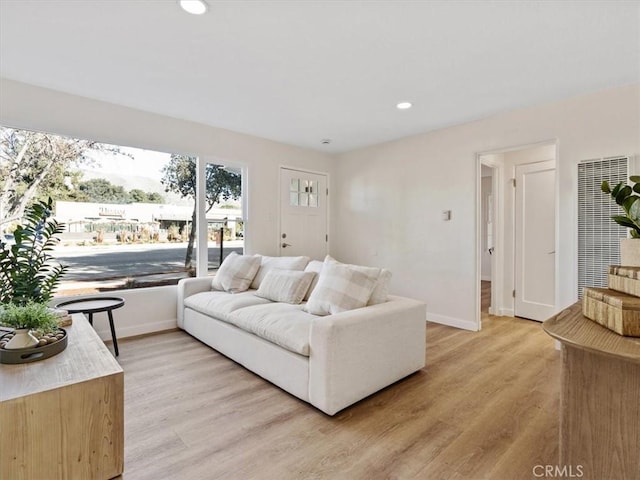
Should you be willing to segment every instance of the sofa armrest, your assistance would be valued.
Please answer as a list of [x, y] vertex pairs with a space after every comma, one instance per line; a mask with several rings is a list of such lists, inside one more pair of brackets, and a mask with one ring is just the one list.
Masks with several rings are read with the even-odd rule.
[[319, 318], [312, 323], [310, 335], [309, 382], [310, 403], [330, 415], [424, 367], [425, 363], [426, 327], [426, 304], [415, 300], [391, 295], [388, 302]]
[[179, 328], [183, 328], [184, 316], [184, 307], [183, 303], [186, 298], [197, 293], [211, 290], [211, 277], [192, 277], [179, 280], [177, 287], [177, 324]]

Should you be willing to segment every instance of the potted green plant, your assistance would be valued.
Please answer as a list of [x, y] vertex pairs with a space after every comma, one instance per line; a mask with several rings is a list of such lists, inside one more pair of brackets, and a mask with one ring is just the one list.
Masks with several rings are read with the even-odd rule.
[[[31, 300], [23, 305], [18, 305], [11, 303], [3, 305], [0, 311], [0, 325], [10, 327], [14, 329], [14, 336], [5, 344], [0, 347], [7, 349], [16, 349], [29, 348], [38, 345], [42, 336], [54, 332], [58, 329], [57, 320], [57, 315], [43, 303], [35, 302]], [[34, 335], [35, 330], [38, 336]]]
[[[27, 210], [22, 224], [17, 226], [13, 234], [15, 243], [7, 246], [0, 238], [0, 324], [14, 328], [13, 337], [8, 341], [3, 341], [0, 347], [7, 350], [26, 349], [51, 343], [65, 336], [65, 332], [58, 329], [56, 312], [49, 308], [47, 304], [67, 267], [53, 261], [51, 252], [60, 239], [55, 236], [63, 232], [64, 226], [53, 218], [53, 202], [50, 197], [46, 202], [38, 201]], [[14, 359], [7, 362], [0, 356], [1, 363], [17, 363]]]
[[68, 268], [52, 261], [53, 257], [50, 253], [59, 240], [56, 236], [64, 231], [64, 224], [57, 222], [53, 217], [53, 203], [50, 197], [47, 202], [41, 201], [37, 202], [26, 212], [23, 224], [17, 226], [13, 233], [15, 244], [8, 246], [0, 241], [0, 304], [12, 303], [18, 305], [24, 305], [30, 301], [45, 303], [49, 301], [62, 276]]
[[615, 202], [621, 207], [623, 214], [619, 215], [613, 215], [611, 218], [618, 224], [628, 229], [631, 238], [625, 238], [620, 240], [620, 248], [621, 264], [625, 266], [640, 266], [640, 201], [640, 176], [633, 175], [629, 177], [630, 185], [623, 182], [618, 183], [615, 187], [611, 188], [607, 181], [603, 181], [601, 185], [602, 192], [610, 195]]

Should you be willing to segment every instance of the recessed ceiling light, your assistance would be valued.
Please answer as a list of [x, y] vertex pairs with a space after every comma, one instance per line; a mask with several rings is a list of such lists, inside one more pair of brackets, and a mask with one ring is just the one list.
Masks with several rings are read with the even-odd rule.
[[179, 3], [182, 9], [191, 14], [198, 15], [204, 14], [207, 10], [207, 4], [202, 0], [179, 0]]
[[397, 108], [403, 110], [408, 109], [412, 107], [412, 104], [409, 102], [402, 102], [397, 104]]
[[331, 139], [326, 138], [321, 140], [321, 144], [327, 145], [331, 143]]

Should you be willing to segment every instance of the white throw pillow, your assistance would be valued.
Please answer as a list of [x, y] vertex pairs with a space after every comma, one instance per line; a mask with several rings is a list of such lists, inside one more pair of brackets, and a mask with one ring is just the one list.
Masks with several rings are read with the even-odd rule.
[[310, 272], [314, 273], [314, 276], [310, 286], [304, 298], [305, 301], [307, 301], [315, 288], [317, 284], [318, 280], [320, 274], [322, 269], [323, 263], [322, 261], [315, 260], [311, 260], [307, 265], [304, 270], [306, 272]]
[[270, 269], [267, 273], [262, 281], [260, 286], [254, 295], [276, 302], [283, 302], [291, 304], [297, 304], [301, 303], [315, 275], [313, 272], [296, 271], [288, 270]]
[[212, 289], [219, 290], [235, 293], [246, 291], [251, 284], [260, 266], [260, 256], [251, 256], [239, 255], [235, 252], [231, 252], [224, 260], [217, 272], [212, 281]]
[[260, 286], [268, 271], [272, 269], [290, 270], [297, 271], [303, 271], [311, 258], [306, 256], [288, 257], [282, 257], [260, 256], [261, 258], [260, 267], [255, 277], [252, 282], [251, 287], [253, 289], [259, 289]]
[[366, 306], [376, 285], [377, 280], [382, 269], [374, 267], [365, 267], [340, 263], [327, 255], [324, 262], [317, 284], [305, 307], [307, 312], [317, 315], [324, 315], [333, 314]]
[[388, 293], [390, 281], [392, 275], [390, 271], [386, 269], [382, 269], [379, 277], [377, 281], [376, 285], [368, 302], [367, 305], [374, 305], [387, 302], [388, 298]]

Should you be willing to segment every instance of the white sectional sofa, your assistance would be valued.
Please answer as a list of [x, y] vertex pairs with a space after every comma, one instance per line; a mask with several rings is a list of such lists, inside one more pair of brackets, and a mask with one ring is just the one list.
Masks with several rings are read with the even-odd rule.
[[[314, 295], [329, 285], [332, 289], [341, 283], [332, 278], [322, 278], [328, 262], [309, 262], [307, 257], [260, 257], [259, 266], [248, 290], [237, 293], [212, 289], [212, 278], [190, 278], [181, 280], [178, 285], [178, 326], [199, 340], [288, 392], [331, 415], [425, 366], [425, 305], [417, 300], [387, 295], [381, 285], [391, 277], [381, 273], [375, 288], [378, 296], [375, 304], [324, 315], [318, 315], [307, 312], [311, 304], [319, 305]], [[303, 296], [309, 301], [295, 304], [264, 298], [266, 282], [273, 288], [265, 296], [281, 296], [285, 289], [281, 275], [293, 275], [301, 279], [305, 270], [315, 276], [317, 281]], [[300, 273], [288, 274], [282, 270], [292, 270]], [[279, 275], [281, 283], [271, 281]], [[303, 298], [298, 287], [297, 296]]]

